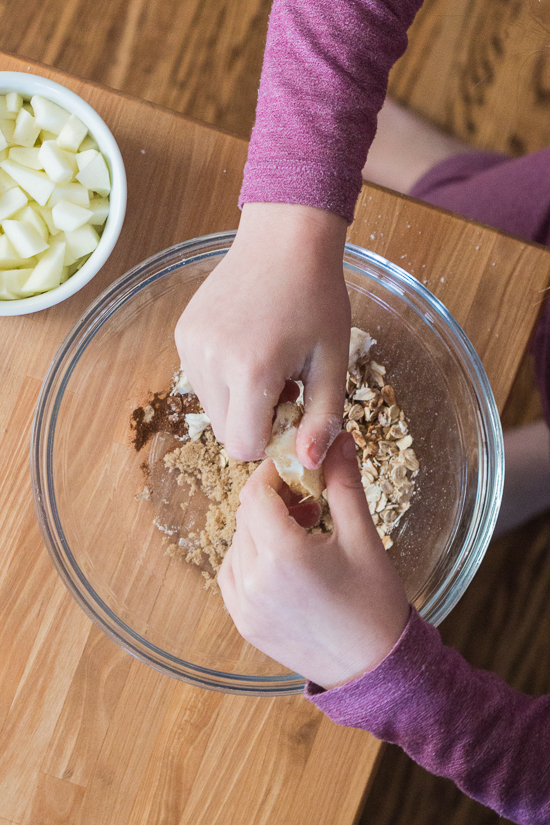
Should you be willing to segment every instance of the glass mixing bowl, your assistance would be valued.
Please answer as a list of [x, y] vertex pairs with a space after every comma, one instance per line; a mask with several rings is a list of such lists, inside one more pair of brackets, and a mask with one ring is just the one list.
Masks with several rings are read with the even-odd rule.
[[[75, 599], [98, 626], [128, 651], [164, 673], [202, 687], [241, 694], [281, 695], [301, 692], [305, 681], [241, 640], [219, 594], [207, 592], [199, 569], [167, 555], [162, 533], [154, 526], [155, 503], [135, 497], [144, 490], [144, 466], [161, 459], [165, 444], [157, 438], [137, 453], [129, 425], [134, 408], [146, 404], [151, 394], [168, 388], [179, 364], [173, 340], [174, 325], [193, 293], [225, 254], [235, 234], [223, 233], [185, 242], [152, 257], [115, 282], [89, 308], [64, 341], [44, 381], [33, 424], [31, 459], [35, 504], [42, 533], [57, 570]], [[503, 483], [503, 447], [499, 419], [487, 377], [472, 346], [445, 307], [412, 276], [373, 253], [348, 244], [344, 264], [355, 325], [369, 331], [377, 341], [373, 356], [386, 366], [400, 406], [406, 411], [421, 467], [411, 507], [392, 536], [394, 544], [390, 551], [411, 600], [423, 617], [437, 625], [460, 598], [479, 565], [496, 523]]]

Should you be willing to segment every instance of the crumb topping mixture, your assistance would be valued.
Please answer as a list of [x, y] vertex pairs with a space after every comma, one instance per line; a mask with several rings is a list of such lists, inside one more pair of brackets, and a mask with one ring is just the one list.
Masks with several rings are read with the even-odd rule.
[[[229, 457], [223, 445], [216, 440], [209, 421], [185, 376], [178, 371], [168, 392], [154, 394], [147, 404], [134, 410], [131, 422], [134, 446], [137, 452], [156, 434], [166, 432], [181, 441], [181, 446], [168, 450], [162, 460], [167, 472], [173, 473], [177, 486], [187, 486], [188, 496], [182, 505], [181, 530], [170, 528], [156, 516], [154, 523], [164, 534], [167, 554], [200, 567], [206, 587], [217, 590], [216, 577], [235, 532], [240, 491], [259, 462], [240, 462]], [[354, 438], [366, 499], [377, 529], [386, 549], [394, 545], [390, 535], [410, 506], [419, 467], [405, 413], [398, 405], [394, 390], [386, 377], [386, 368], [370, 357], [371, 346], [376, 343], [366, 332], [353, 328], [350, 343], [350, 361], [347, 376], [343, 426]], [[185, 514], [197, 494], [205, 495], [208, 502], [204, 524], [195, 530], [183, 529]], [[310, 532], [331, 532], [332, 522], [325, 492], [320, 499], [322, 510], [320, 521]], [[147, 501], [152, 498], [150, 468], [144, 465], [148, 476], [146, 488], [136, 496], [136, 500]]]

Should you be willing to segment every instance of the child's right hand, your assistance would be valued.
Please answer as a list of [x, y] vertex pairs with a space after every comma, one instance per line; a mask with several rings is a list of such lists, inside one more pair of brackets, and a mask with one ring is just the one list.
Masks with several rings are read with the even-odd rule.
[[228, 254], [197, 291], [181, 317], [176, 330], [176, 342], [184, 371], [212, 422], [214, 432], [232, 457], [242, 460], [260, 459], [270, 435], [274, 409], [287, 380], [300, 378], [305, 384], [305, 411], [297, 442], [298, 454], [303, 464], [313, 470], [320, 465], [332, 441], [341, 429], [350, 333], [350, 307], [341, 264], [347, 223], [328, 211], [297, 205], [268, 203], [245, 205], [237, 236]]
[[325, 688], [330, 688], [354, 679], [379, 664], [397, 642], [408, 620], [409, 607], [404, 588], [379, 538], [368, 509], [352, 437], [343, 432], [329, 449], [324, 465], [328, 499], [334, 526], [333, 534], [308, 534], [302, 525], [311, 524], [312, 502], [288, 509], [283, 497], [286, 488], [269, 459], [254, 472], [241, 492], [235, 536], [218, 575], [218, 581], [228, 610], [243, 637], [276, 660]]

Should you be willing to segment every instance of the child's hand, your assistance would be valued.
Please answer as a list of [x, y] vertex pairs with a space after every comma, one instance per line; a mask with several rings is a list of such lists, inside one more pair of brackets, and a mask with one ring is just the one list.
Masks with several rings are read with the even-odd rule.
[[182, 315], [176, 330], [176, 342], [183, 367], [211, 421], [216, 435], [231, 456], [243, 460], [262, 458], [270, 434], [274, 409], [287, 379], [302, 379], [305, 385], [305, 412], [296, 447], [303, 464], [313, 470], [320, 465], [328, 447], [341, 428], [350, 333], [350, 306], [343, 276], [342, 259], [346, 228], [345, 220], [327, 211], [296, 205], [269, 203], [245, 205], [238, 234], [230, 251], [197, 292]]
[[271, 461], [264, 462], [251, 477], [241, 492], [241, 504], [237, 516], [237, 530], [218, 576], [224, 600], [238, 630], [245, 639], [276, 660], [325, 688], [345, 683], [373, 668], [385, 658], [401, 635], [409, 616], [409, 607], [403, 586], [385, 551], [371, 519], [360, 477], [353, 439], [343, 432], [334, 442], [327, 455], [324, 466], [329, 502], [334, 525], [334, 533], [309, 535], [297, 522], [308, 523], [308, 515], [299, 516], [299, 508], [289, 511], [282, 497], [283, 485]]

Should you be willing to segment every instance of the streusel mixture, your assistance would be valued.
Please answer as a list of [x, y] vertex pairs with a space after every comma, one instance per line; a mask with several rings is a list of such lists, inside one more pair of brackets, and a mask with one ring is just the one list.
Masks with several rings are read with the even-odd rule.
[[[163, 466], [176, 484], [188, 491], [181, 505], [180, 525], [166, 524], [157, 513], [154, 524], [163, 532], [168, 554], [200, 567], [206, 587], [217, 589], [215, 578], [234, 535], [240, 491], [259, 462], [239, 462], [229, 457], [221, 443], [216, 440], [208, 418], [181, 372], [168, 392], [155, 394], [147, 405], [134, 410], [131, 425], [134, 432], [134, 445], [138, 451], [157, 434], [168, 433], [182, 444], [166, 451], [161, 458]], [[384, 367], [370, 357], [370, 348], [375, 343], [368, 334], [354, 328], [352, 332], [343, 425], [355, 440], [366, 498], [377, 529], [386, 549], [393, 544], [390, 535], [410, 505], [419, 468], [405, 414], [400, 408]], [[207, 502], [202, 524], [186, 523], [186, 514], [192, 509], [195, 496], [202, 496]], [[311, 532], [329, 532], [333, 525], [324, 492], [321, 498], [322, 513], [319, 523]], [[152, 468], [145, 463], [143, 467], [148, 477], [146, 488], [135, 497], [139, 500], [152, 499]]]

